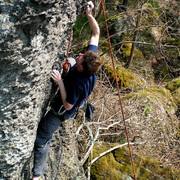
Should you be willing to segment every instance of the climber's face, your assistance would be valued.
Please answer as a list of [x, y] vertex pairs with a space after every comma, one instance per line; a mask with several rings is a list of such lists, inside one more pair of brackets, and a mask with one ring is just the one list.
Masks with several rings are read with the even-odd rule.
[[79, 52], [79, 56], [77, 56], [75, 60], [76, 60], [77, 68], [78, 71], [82, 72], [84, 70], [83, 67], [82, 62], [83, 64], [84, 58], [84, 54], [80, 53]]

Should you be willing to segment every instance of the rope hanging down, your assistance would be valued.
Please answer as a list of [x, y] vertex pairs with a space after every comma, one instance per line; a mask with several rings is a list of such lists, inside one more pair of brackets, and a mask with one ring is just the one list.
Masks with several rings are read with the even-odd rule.
[[71, 27], [69, 40], [68, 47], [66, 55], [66, 59], [65, 62], [69, 61], [68, 60], [68, 57], [70, 45], [71, 41], [72, 33], [72, 29]]
[[108, 39], [109, 47], [111, 55], [112, 62], [114, 74], [115, 76], [116, 82], [118, 93], [119, 98], [119, 102], [121, 109], [121, 111], [123, 119], [125, 129], [127, 141], [128, 142], [129, 152], [131, 158], [132, 168], [133, 166], [134, 179], [136, 180], [136, 177], [134, 165], [132, 155], [131, 148], [130, 146], [128, 134], [125, 120], [124, 112], [121, 99], [120, 91], [118, 82], [117, 77], [115, 66], [113, 54], [111, 46], [111, 43], [108, 29], [106, 17], [105, 12], [103, 1], [104, 0], [101, 0], [101, 3], [104, 17], [106, 28]]

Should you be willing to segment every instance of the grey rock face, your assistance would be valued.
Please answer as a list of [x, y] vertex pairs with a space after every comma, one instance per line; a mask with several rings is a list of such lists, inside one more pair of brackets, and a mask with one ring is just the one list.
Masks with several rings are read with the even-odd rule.
[[[0, 4], [1, 15], [0, 16], [0, 50], [1, 52], [0, 59], [0, 136], [1, 140], [0, 145], [0, 179], [29, 179], [33, 148], [38, 124], [45, 110], [50, 94], [51, 86], [50, 77], [51, 67], [56, 60], [63, 61], [66, 52], [70, 30], [74, 24], [78, 13], [80, 11], [81, 1], [69, 0], [71, 1], [59, 0], [15, 0], [9, 1], [3, 0]], [[54, 138], [53, 142], [54, 149], [59, 149], [59, 144], [56, 142], [58, 138]], [[68, 167], [69, 171], [73, 172], [70, 174], [78, 175], [74, 172], [78, 169], [77, 167]], [[51, 152], [48, 162], [56, 164], [56, 160], [51, 159], [53, 152]], [[69, 151], [75, 155], [70, 157], [75, 161], [77, 153]], [[55, 165], [48, 168], [51, 172]], [[62, 137], [57, 132], [57, 136], [62, 139]], [[66, 142], [62, 145], [66, 147]], [[66, 156], [64, 157], [64, 165]], [[65, 164], [63, 168], [67, 168]], [[60, 177], [56, 179], [61, 179]]]

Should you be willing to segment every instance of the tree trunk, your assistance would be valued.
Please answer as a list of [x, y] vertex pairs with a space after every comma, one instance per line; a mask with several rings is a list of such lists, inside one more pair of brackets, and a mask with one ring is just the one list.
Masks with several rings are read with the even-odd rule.
[[127, 9], [128, 0], [123, 0], [122, 6], [122, 10], [124, 11], [128, 10]]
[[[136, 24], [136, 28], [134, 34], [133, 40], [131, 41], [135, 42], [137, 38], [138, 32], [139, 32], [138, 28], [140, 24], [141, 14], [142, 16], [142, 10], [140, 10], [139, 12], [138, 10], [138, 15]], [[129, 67], [131, 64], [133, 57], [134, 53], [135, 43], [132, 43], [131, 51], [129, 59], [126, 65], [126, 67]]]

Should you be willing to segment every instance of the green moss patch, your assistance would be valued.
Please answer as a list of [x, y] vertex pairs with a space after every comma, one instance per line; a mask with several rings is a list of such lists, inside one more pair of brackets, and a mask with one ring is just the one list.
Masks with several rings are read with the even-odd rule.
[[168, 89], [172, 92], [173, 92], [179, 88], [180, 88], [180, 77], [178, 78], [171, 80], [173, 81], [168, 82], [166, 88], [167, 86], [167, 90]]
[[[123, 56], [123, 58], [129, 58], [130, 56], [132, 45], [132, 43], [124, 43], [122, 48], [121, 48]], [[144, 59], [143, 53], [138, 49], [135, 47], [134, 54], [133, 58], [140, 61], [140, 60]]]
[[[124, 179], [128, 179], [128, 177], [133, 179], [134, 176], [128, 149], [127, 147], [122, 147], [111, 152], [97, 160], [91, 167], [91, 177], [92, 179], [109, 180], [109, 179], [113, 180], [120, 179], [118, 180]], [[178, 173], [180, 173], [180, 171], [171, 168], [163, 165], [159, 162], [157, 160], [135, 154], [133, 154], [133, 160], [137, 179], [143, 180], [144, 179], [154, 180], [157, 179], [174, 179], [178, 177]], [[94, 158], [98, 156], [103, 152], [115, 146], [120, 145], [116, 143], [110, 145], [104, 142], [103, 143], [99, 143], [94, 146], [93, 155]], [[90, 162], [90, 158], [89, 157], [88, 163]]]
[[143, 6], [143, 15], [141, 20], [141, 24], [145, 25], [156, 24], [158, 23], [158, 19], [159, 17], [158, 13], [154, 8], [151, 3], [145, 3]]
[[[143, 84], [143, 80], [140, 77], [133, 73], [123, 67], [122, 67], [121, 63], [116, 61], [115, 64], [117, 80], [119, 84], [119, 85], [121, 88], [125, 88], [129, 87], [129, 88], [141, 85]], [[105, 71], [112, 82], [116, 82], [115, 77], [114, 69], [113, 68], [112, 64], [110, 64], [110, 60], [107, 64], [106, 62], [103, 67], [104, 67]]]
[[[139, 102], [139, 108], [141, 109], [142, 115], [146, 116], [144, 118], [148, 117], [150, 115], [154, 117], [161, 116], [161, 114], [157, 113], [161, 111], [160, 107], [163, 107], [164, 110], [165, 111], [160, 113], [169, 113], [173, 116], [177, 109], [176, 101], [174, 99], [172, 95], [169, 91], [164, 88], [160, 88], [156, 87], [152, 88], [146, 86], [143, 90], [138, 90], [140, 91], [135, 92], [122, 96], [122, 98], [124, 101], [128, 101], [132, 98], [133, 102]], [[152, 122], [152, 126], [155, 126], [154, 122], [152, 118], [151, 120]], [[168, 122], [167, 123], [168, 125]]]
[[178, 105], [180, 105], [180, 78], [176, 78], [176, 79], [171, 80], [173, 81], [168, 82], [167, 87], [166, 85], [167, 89], [169, 89], [171, 91], [174, 98]]

